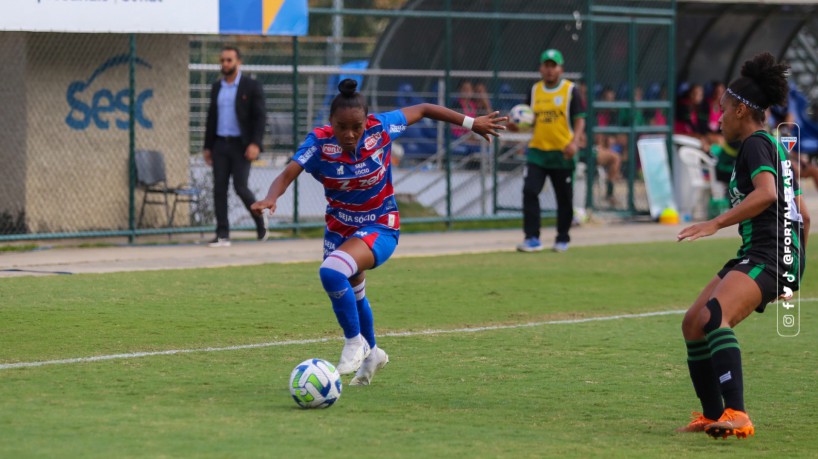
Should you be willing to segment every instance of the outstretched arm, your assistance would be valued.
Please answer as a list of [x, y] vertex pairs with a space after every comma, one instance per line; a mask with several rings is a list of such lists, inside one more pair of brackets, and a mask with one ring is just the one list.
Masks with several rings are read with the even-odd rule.
[[304, 169], [298, 162], [292, 161], [286, 167], [274, 180], [271, 185], [265, 198], [252, 204], [251, 211], [256, 214], [261, 214], [264, 209], [270, 209], [271, 214], [275, 212], [276, 208], [277, 199], [286, 191], [289, 186], [298, 176]]
[[740, 204], [721, 215], [707, 221], [684, 228], [677, 236], [678, 241], [686, 240], [691, 241], [714, 234], [718, 230], [757, 216], [775, 202], [777, 198], [776, 181], [776, 176], [766, 171], [757, 174], [752, 180], [754, 188]]
[[[451, 124], [462, 125], [467, 117], [462, 114], [447, 108], [433, 104], [425, 103], [403, 108], [402, 111], [407, 120], [407, 124], [411, 125], [419, 121], [423, 118], [429, 118], [434, 120], [447, 122]], [[498, 111], [479, 117], [473, 119], [471, 130], [490, 142], [490, 136], [498, 137], [500, 129], [505, 131], [506, 127], [500, 123], [508, 121], [508, 117], [500, 117]]]

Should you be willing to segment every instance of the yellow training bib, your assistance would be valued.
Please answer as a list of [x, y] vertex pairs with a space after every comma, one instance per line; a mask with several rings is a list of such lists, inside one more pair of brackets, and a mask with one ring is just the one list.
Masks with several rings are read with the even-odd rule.
[[561, 80], [558, 86], [554, 88], [546, 88], [544, 81], [539, 81], [532, 87], [531, 98], [531, 107], [535, 114], [535, 125], [529, 147], [545, 151], [560, 151], [574, 139], [569, 110], [574, 83], [567, 80]]

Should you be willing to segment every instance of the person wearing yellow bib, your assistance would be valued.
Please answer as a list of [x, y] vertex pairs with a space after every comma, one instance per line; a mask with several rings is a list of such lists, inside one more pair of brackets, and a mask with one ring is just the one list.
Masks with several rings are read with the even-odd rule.
[[573, 180], [579, 136], [585, 128], [585, 115], [584, 102], [576, 85], [572, 82], [562, 78], [564, 59], [559, 50], [549, 49], [541, 53], [539, 69], [542, 79], [532, 86], [529, 103], [535, 115], [532, 137], [528, 145], [523, 191], [523, 222], [525, 237], [524, 242], [516, 247], [519, 251], [532, 252], [543, 250], [540, 240], [541, 214], [539, 195], [545, 184], [546, 177], [550, 177], [557, 201], [557, 233], [553, 250], [559, 252], [567, 251], [570, 240], [569, 232], [573, 217]]

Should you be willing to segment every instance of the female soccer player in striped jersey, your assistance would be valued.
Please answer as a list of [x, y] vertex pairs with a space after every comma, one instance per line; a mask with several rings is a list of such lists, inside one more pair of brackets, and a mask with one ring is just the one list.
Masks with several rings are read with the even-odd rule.
[[715, 438], [734, 435], [740, 438], [754, 435], [755, 429], [745, 410], [741, 353], [733, 328], [754, 311], [763, 312], [767, 304], [779, 297], [786, 298], [799, 288], [805, 264], [805, 248], [810, 220], [802, 201], [801, 192], [786, 151], [775, 138], [765, 132], [765, 110], [772, 105], [786, 103], [788, 66], [776, 62], [770, 53], [761, 53], [743, 65], [740, 77], [732, 82], [721, 99], [721, 129], [727, 142], [740, 141], [741, 145], [729, 185], [732, 209], [711, 220], [684, 228], [678, 235], [678, 241], [693, 240], [713, 234], [720, 229], [737, 224], [743, 242], [736, 257], [730, 260], [708, 284], [688, 310], [683, 320], [682, 329], [687, 346], [690, 377], [703, 409], [703, 413], [694, 413], [694, 420], [680, 431], [704, 431]]
[[376, 345], [372, 310], [365, 294], [365, 271], [382, 265], [394, 252], [399, 238], [399, 215], [392, 184], [391, 161], [392, 142], [402, 135], [406, 128], [424, 118], [447, 122], [469, 129], [487, 140], [506, 127], [500, 124], [508, 119], [495, 113], [472, 118], [443, 107], [431, 104], [420, 104], [381, 114], [369, 114], [365, 97], [357, 91], [357, 81], [346, 79], [339, 84], [339, 93], [330, 105], [330, 125], [314, 129], [307, 137], [283, 172], [273, 181], [265, 198], [250, 207], [259, 214], [264, 208], [275, 212], [277, 200], [302, 171], [306, 171], [323, 185], [327, 201], [324, 260], [319, 270], [320, 278], [346, 339], [338, 365], [340, 374], [358, 373], [351, 381], [351, 385], [368, 385], [376, 371], [388, 362], [388, 355]]

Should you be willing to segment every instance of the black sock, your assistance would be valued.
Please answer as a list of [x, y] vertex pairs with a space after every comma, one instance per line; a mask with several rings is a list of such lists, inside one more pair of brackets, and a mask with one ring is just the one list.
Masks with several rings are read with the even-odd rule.
[[723, 412], [723, 407], [722, 396], [710, 356], [710, 351], [706, 339], [692, 341], [686, 341], [688, 357], [688, 366], [691, 380], [697, 396], [700, 400], [702, 407], [703, 414], [706, 418], [717, 421]]
[[736, 336], [731, 328], [719, 328], [707, 334], [706, 338], [710, 349], [713, 369], [720, 383], [719, 387], [726, 407], [745, 412], [743, 392], [743, 380], [740, 348]]

